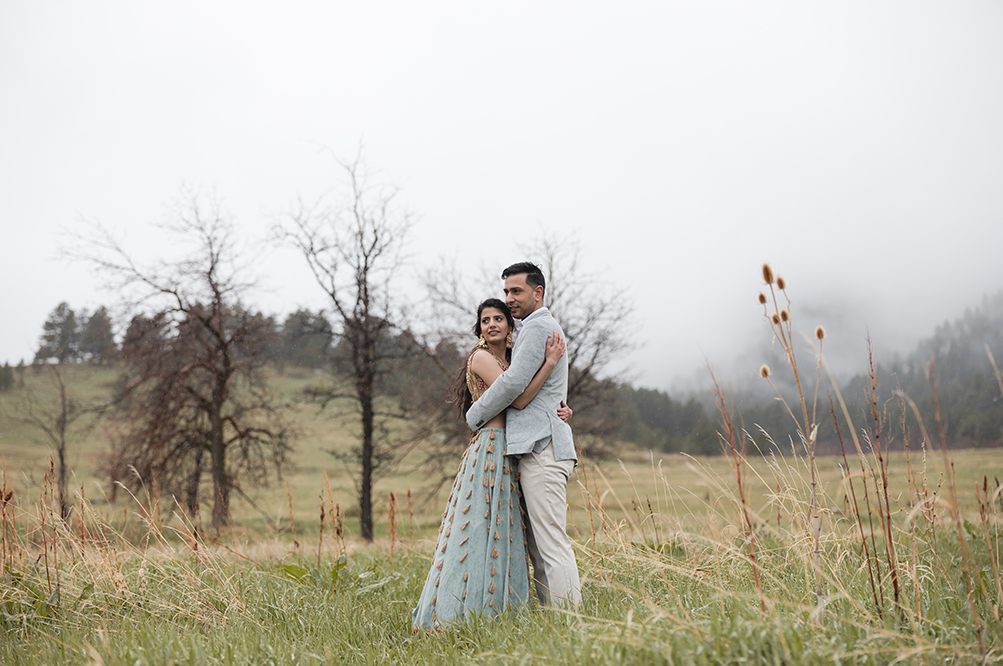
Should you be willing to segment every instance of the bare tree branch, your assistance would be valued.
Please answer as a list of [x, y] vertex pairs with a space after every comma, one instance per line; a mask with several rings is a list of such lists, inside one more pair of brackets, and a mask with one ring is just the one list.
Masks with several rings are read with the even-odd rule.
[[131, 483], [133, 476], [125, 472], [134, 467], [143, 481], [156, 480], [161, 489], [184, 496], [189, 512], [196, 513], [206, 455], [212, 484], [213, 527], [218, 530], [229, 523], [229, 497], [243, 479], [262, 483], [273, 468], [280, 473], [293, 435], [267, 386], [264, 369], [273, 329], [271, 320], [242, 308], [241, 298], [254, 284], [240, 260], [235, 229], [214, 198], [206, 205], [198, 194], [189, 190], [174, 204], [173, 217], [161, 226], [186, 246], [183, 257], [170, 261], [161, 259], [148, 266], [136, 262], [105, 226], [88, 222], [88, 230], [65, 255], [95, 266], [120, 293], [129, 294], [131, 321], [122, 344], [124, 373], [118, 398], [123, 409], [117, 421], [118, 438], [107, 468], [113, 479]]

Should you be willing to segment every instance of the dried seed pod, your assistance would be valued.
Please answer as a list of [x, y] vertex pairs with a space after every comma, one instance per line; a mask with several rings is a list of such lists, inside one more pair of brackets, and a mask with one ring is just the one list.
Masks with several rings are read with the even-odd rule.
[[760, 369], [760, 374], [762, 378], [767, 378], [771, 375], [771, 371], [768, 365], [763, 364]]

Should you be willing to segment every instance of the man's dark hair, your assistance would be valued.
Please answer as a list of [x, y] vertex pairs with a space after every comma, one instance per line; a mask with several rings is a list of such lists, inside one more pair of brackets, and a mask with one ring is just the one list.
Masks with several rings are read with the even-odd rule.
[[537, 286], [543, 287], [545, 293], [545, 279], [540, 268], [531, 262], [520, 262], [510, 266], [503, 271], [501, 276], [503, 280], [512, 275], [526, 274], [526, 282], [533, 290]]

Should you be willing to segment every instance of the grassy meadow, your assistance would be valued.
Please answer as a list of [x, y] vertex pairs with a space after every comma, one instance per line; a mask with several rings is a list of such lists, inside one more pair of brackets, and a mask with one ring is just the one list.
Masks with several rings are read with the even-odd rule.
[[[433, 493], [433, 481], [406, 461], [377, 485], [375, 544], [359, 540], [353, 479], [326, 451], [353, 444], [350, 404], [318, 407], [299, 403], [293, 407], [300, 434], [292, 463], [279, 481], [232, 498], [232, 527], [221, 535], [195, 528], [168, 497], [119, 491], [115, 503], [100, 470], [105, 434], [100, 425], [70, 447], [72, 516], [62, 523], [46, 480], [50, 451], [38, 432], [0, 415], [0, 445], [4, 482], [0, 595], [0, 664], [89, 664], [566, 663], [599, 664], [628, 662], [678, 664], [757, 663], [995, 663], [1003, 660], [999, 535], [1003, 504], [997, 477], [1003, 477], [1003, 450], [950, 451], [947, 470], [939, 448], [887, 455], [883, 464], [871, 455], [816, 459], [821, 510], [817, 553], [812, 520], [810, 474], [803, 446], [789, 447], [783, 456], [739, 458], [740, 494], [735, 459], [726, 456], [698, 459], [623, 448], [616, 460], [584, 461], [569, 483], [569, 523], [583, 580], [583, 603], [576, 611], [539, 609], [491, 620], [475, 618], [449, 634], [412, 634], [409, 615], [424, 583], [448, 485]], [[75, 366], [66, 378], [75, 396], [106, 393], [115, 379], [112, 370]], [[291, 370], [274, 376], [275, 386], [290, 399], [317, 378], [307, 371]], [[52, 388], [45, 375], [28, 372], [25, 381], [43, 401]], [[0, 394], [7, 416], [17, 415], [19, 391]], [[344, 532], [336, 535], [332, 512], [343, 518]], [[397, 498], [391, 521], [390, 492]], [[466, 442], [456, 442], [457, 461]]]

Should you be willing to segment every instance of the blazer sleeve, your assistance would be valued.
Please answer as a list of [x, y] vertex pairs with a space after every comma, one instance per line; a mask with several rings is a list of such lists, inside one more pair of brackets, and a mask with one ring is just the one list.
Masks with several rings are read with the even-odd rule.
[[471, 407], [466, 414], [466, 421], [472, 430], [477, 431], [489, 420], [507, 408], [526, 388], [536, 373], [543, 365], [546, 355], [546, 340], [551, 333], [542, 326], [527, 325], [520, 333], [520, 340], [508, 370], [502, 373], [479, 399]]

